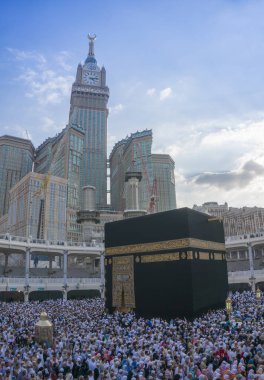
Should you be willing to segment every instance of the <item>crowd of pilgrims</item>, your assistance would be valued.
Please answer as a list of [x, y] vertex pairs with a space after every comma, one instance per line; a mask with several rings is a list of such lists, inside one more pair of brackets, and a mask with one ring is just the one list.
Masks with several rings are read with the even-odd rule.
[[[0, 303], [0, 379], [11, 380], [55, 380], [59, 379], [74, 380], [109, 379], [124, 380], [128, 379], [183, 380], [206, 380], [251, 379], [264, 380], [264, 320], [263, 322], [264, 306], [251, 291], [232, 294], [232, 312], [229, 317], [224, 309], [211, 311], [204, 315], [191, 321], [184, 319], [177, 319], [166, 321], [159, 318], [148, 319], [138, 318], [132, 313], [124, 314], [116, 312], [112, 315], [105, 313], [103, 302], [99, 299], [62, 301], [62, 300], [38, 302], [16, 303]], [[54, 342], [52, 346], [38, 344], [34, 338], [35, 325], [42, 311], [46, 311], [54, 327]]]

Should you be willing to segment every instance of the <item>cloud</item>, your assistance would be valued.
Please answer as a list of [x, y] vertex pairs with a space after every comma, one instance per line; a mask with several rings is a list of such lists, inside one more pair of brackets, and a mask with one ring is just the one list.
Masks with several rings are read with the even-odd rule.
[[65, 51], [60, 51], [56, 58], [57, 63], [66, 71], [70, 71], [72, 70], [72, 66], [68, 63], [68, 61], [71, 55], [69, 52]]
[[151, 88], [147, 90], [146, 94], [151, 97], [155, 95], [156, 91], [156, 89], [155, 88]]
[[228, 202], [230, 206], [236, 207], [249, 206], [263, 206], [263, 194], [264, 140], [264, 117], [263, 113], [249, 115], [245, 118], [226, 117], [222, 119], [209, 119], [191, 120], [179, 122], [176, 115], [175, 119], [170, 122], [157, 122], [153, 128], [153, 152], [170, 154], [175, 162], [177, 201], [177, 206], [182, 207], [186, 206], [191, 207], [195, 204], [201, 204], [211, 200], [220, 203]]
[[0, 124], [0, 130], [5, 132], [3, 134], [14, 136], [17, 136], [21, 138], [28, 139], [32, 141], [32, 135], [29, 130], [25, 127], [21, 125], [14, 123], [16, 124], [10, 123], [12, 124]]
[[[204, 172], [208, 173], [229, 172], [236, 168], [242, 167], [245, 162], [252, 160], [263, 165], [264, 161], [263, 151], [264, 147], [264, 118], [263, 116], [258, 120], [246, 120], [242, 124], [240, 120], [229, 118], [222, 120], [204, 120], [193, 122], [191, 119], [188, 123], [173, 121], [169, 123], [157, 123], [153, 128], [153, 148], [161, 153], [168, 152], [174, 159], [178, 168], [183, 168], [186, 175], [192, 177], [200, 173]], [[169, 133], [164, 133], [164, 130], [169, 131]]]
[[233, 171], [220, 173], [204, 173], [200, 174], [195, 178], [194, 182], [199, 185], [203, 185], [214, 186], [221, 189], [230, 190], [236, 188], [243, 188], [247, 187], [250, 182], [260, 176], [264, 176], [264, 167], [258, 163], [252, 160], [245, 162], [242, 168], [237, 171]]
[[[25, 96], [29, 98], [35, 98], [40, 105], [53, 104], [60, 104], [65, 98], [70, 96], [71, 86], [75, 78], [67, 72], [71, 69], [71, 66], [66, 62], [70, 55], [67, 51], [61, 51], [54, 57], [55, 63], [45, 58], [43, 54], [33, 51], [26, 51], [10, 48], [6, 49], [14, 56], [17, 61], [28, 61], [27, 67], [24, 66], [20, 67], [21, 73], [15, 80], [26, 84], [26, 89]], [[64, 75], [62, 69], [68, 73]], [[52, 69], [50, 68], [52, 64]]]
[[[171, 96], [172, 94], [172, 90], [169, 86], [168, 88], [165, 88], [159, 92], [159, 99], [162, 101]], [[150, 97], [154, 97], [152, 96], [156, 95], [156, 88], [152, 87], [154, 88], [150, 88], [146, 91], [146, 95]]]
[[139, 91], [142, 91], [141, 86], [142, 88], [143, 82], [136, 80], [129, 80], [131, 81], [127, 81], [121, 82], [120, 87], [120, 88], [122, 99], [131, 99], [131, 97], [138, 96]]
[[162, 101], [171, 96], [172, 94], [172, 90], [169, 86], [168, 88], [166, 88], [160, 91], [160, 100]]
[[39, 104], [56, 104], [61, 103], [64, 98], [69, 96], [72, 83], [73, 83], [74, 77], [70, 75], [63, 76], [58, 74], [52, 70], [37, 70], [27, 69], [24, 73], [20, 75], [17, 79], [25, 82], [29, 90], [26, 92], [26, 96], [31, 98], [35, 97]]
[[111, 107], [109, 107], [109, 112], [113, 115], [118, 114], [123, 111], [124, 107], [123, 104], [118, 104], [118, 105]]
[[41, 130], [47, 134], [51, 134], [51, 135], [61, 131], [62, 130], [62, 126], [58, 126], [55, 121], [51, 118], [46, 116], [45, 115], [42, 119], [40, 124]]
[[32, 60], [37, 62], [41, 64], [45, 64], [46, 62], [46, 61], [45, 57], [41, 54], [35, 51], [27, 51], [16, 49], [11, 48], [7, 48], [8, 51], [14, 56], [17, 61], [21, 61]]

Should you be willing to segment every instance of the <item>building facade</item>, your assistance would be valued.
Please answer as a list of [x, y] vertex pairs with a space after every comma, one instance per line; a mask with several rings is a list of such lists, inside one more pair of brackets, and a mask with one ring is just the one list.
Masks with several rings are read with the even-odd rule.
[[150, 213], [165, 211], [176, 208], [176, 198], [174, 168], [174, 162], [170, 156], [166, 154], [152, 154], [152, 130], [143, 130], [145, 131], [133, 133], [128, 137], [115, 144], [109, 158], [110, 166], [111, 205], [113, 210], [124, 211], [126, 203], [125, 181], [127, 172], [140, 172], [142, 176], [140, 182], [138, 183], [139, 207], [140, 210], [145, 210]]
[[1, 217], [0, 218], [0, 234], [4, 234], [7, 233], [8, 229], [8, 214], [6, 214]]
[[174, 171], [175, 167], [175, 163], [172, 159], [169, 154], [151, 154], [153, 172], [154, 184], [154, 195], [153, 193], [155, 203], [154, 207], [156, 212], [166, 211], [171, 210], [176, 208], [176, 199], [175, 178]]
[[46, 173], [50, 173], [51, 175], [66, 179], [68, 184], [67, 195], [67, 241], [76, 241], [80, 240], [81, 234], [81, 227], [77, 222], [76, 212], [81, 208], [81, 163], [83, 155], [83, 149], [84, 133], [81, 128], [74, 124], [69, 124], [62, 132], [55, 137], [47, 139], [36, 151], [36, 160], [35, 171], [45, 174]]
[[9, 205], [9, 193], [10, 189], [24, 177], [27, 173], [31, 171], [34, 159], [34, 148], [30, 140], [20, 138], [6, 135], [0, 137], [0, 217], [7, 214]]
[[262, 233], [264, 232], [264, 208], [254, 207], [248, 207], [236, 208], [230, 207], [227, 213], [224, 214], [223, 220], [224, 224], [224, 228], [226, 236], [247, 235], [252, 235]]
[[8, 232], [13, 235], [17, 236], [30, 237], [40, 239], [62, 241], [66, 240], [66, 212], [67, 190], [67, 182], [65, 179], [48, 175], [30, 172], [19, 181], [10, 191], [10, 201], [8, 215]]
[[107, 106], [109, 95], [109, 90], [106, 84], [106, 71], [104, 67], [100, 68], [97, 64], [94, 52], [94, 46], [95, 36], [88, 35], [89, 41], [89, 50], [88, 55], [83, 65], [79, 64], [77, 70], [76, 79], [72, 86], [70, 106], [69, 124], [74, 124], [84, 131], [83, 152], [81, 163], [81, 187], [88, 186], [94, 186], [96, 189], [96, 202], [97, 208], [105, 208], [107, 205], [107, 123], [108, 111]]
[[240, 208], [228, 207], [227, 203], [220, 205], [216, 202], [207, 202], [200, 206], [194, 205], [193, 208], [198, 211], [206, 213], [223, 219], [223, 224], [226, 237], [234, 236], [247, 235], [253, 235], [258, 234], [264, 232], [264, 208], [254, 207], [244, 207]]
[[82, 205], [82, 194], [81, 189], [86, 186], [94, 186], [96, 189], [96, 207], [99, 209], [107, 207], [107, 123], [108, 112], [107, 105], [109, 95], [109, 90], [106, 84], [106, 72], [103, 66], [101, 69], [97, 64], [94, 52], [94, 44], [95, 36], [89, 36], [89, 50], [88, 55], [83, 65], [79, 64], [77, 70], [76, 79], [72, 86], [69, 119], [69, 124], [61, 133], [54, 137], [46, 140], [37, 150], [37, 154], [35, 171], [41, 173], [49, 173], [55, 176], [67, 179], [68, 183], [67, 202], [67, 240], [79, 241], [82, 237], [81, 230], [81, 226], [77, 221], [77, 211], [81, 209]]
[[110, 155], [109, 161], [110, 175], [110, 181], [111, 207], [113, 210], [124, 211], [125, 207], [125, 191], [124, 187], [125, 181], [125, 166], [123, 160], [123, 154], [124, 148], [126, 144], [126, 138], [116, 143]]
[[[69, 241], [80, 241], [82, 237], [81, 225], [77, 221], [77, 213], [83, 206], [81, 189], [87, 186], [95, 187], [96, 201], [96, 210], [122, 213], [126, 207], [126, 173], [132, 172], [143, 173], [138, 185], [138, 209], [149, 212], [164, 211], [176, 208], [174, 174], [174, 161], [167, 155], [153, 155], [151, 151], [152, 145], [152, 130], [146, 130], [134, 133], [117, 143], [114, 147], [110, 156], [110, 169], [111, 205], [107, 205], [107, 126], [109, 89], [106, 85], [106, 72], [104, 67], [98, 67], [94, 51], [95, 35], [89, 35], [89, 51], [84, 64], [78, 64], [76, 79], [72, 86], [69, 117], [69, 123], [59, 134], [46, 140], [35, 150], [30, 141], [14, 137], [4, 136], [0, 139], [0, 216], [2, 228], [8, 223], [8, 230], [12, 225], [12, 232], [18, 231], [21, 236], [22, 229], [27, 236], [32, 233], [39, 238], [50, 234], [42, 231], [47, 230], [47, 220], [44, 228], [42, 215], [37, 224], [34, 215], [30, 215], [30, 219], [35, 220], [34, 225], [29, 225], [27, 214], [24, 228], [21, 217], [18, 223], [14, 216], [14, 211], [16, 207], [15, 196], [21, 197], [16, 187], [12, 193], [12, 206], [9, 211], [9, 192], [29, 171], [49, 178], [56, 178], [66, 181], [67, 190], [65, 194], [66, 206], [66, 232], [65, 239]], [[38, 206], [44, 211], [43, 195]], [[4, 218], [8, 211], [12, 212], [8, 219]], [[33, 230], [38, 224], [38, 232]], [[32, 193], [28, 187], [29, 196]], [[32, 199], [31, 206], [36, 201]]]
[[226, 202], [222, 205], [218, 205], [218, 203], [216, 202], [205, 202], [204, 204], [200, 206], [196, 205], [193, 206], [193, 209], [204, 213], [218, 217], [223, 217], [223, 215], [229, 210], [228, 205]]
[[124, 211], [126, 206], [125, 195], [125, 176], [126, 172], [133, 171], [142, 173], [142, 178], [139, 184], [139, 210], [148, 210], [152, 193], [153, 183], [153, 177], [151, 156], [152, 138], [152, 130], [143, 130], [145, 131], [133, 133], [128, 137], [120, 141], [114, 146], [109, 158], [110, 168], [111, 205], [113, 210], [120, 211]]
[[[35, 151], [30, 141], [12, 137], [4, 136], [0, 142], [0, 155], [3, 166], [0, 173], [1, 178], [0, 191], [1, 198], [0, 209], [0, 217], [8, 212], [8, 191], [31, 170], [41, 174], [47, 174], [65, 179], [68, 185], [66, 197], [67, 201], [67, 240], [77, 241], [81, 239], [81, 226], [77, 221], [77, 211], [81, 209], [82, 199], [81, 187], [93, 185], [96, 189], [96, 208], [101, 209], [107, 209], [107, 121], [108, 113], [107, 104], [109, 96], [109, 90], [106, 84], [106, 72], [104, 67], [100, 68], [97, 64], [94, 52], [94, 44], [95, 36], [89, 35], [89, 52], [84, 64], [78, 64], [76, 79], [72, 86], [69, 119], [69, 123], [59, 134], [44, 141]], [[35, 154], [34, 166], [32, 166]]]

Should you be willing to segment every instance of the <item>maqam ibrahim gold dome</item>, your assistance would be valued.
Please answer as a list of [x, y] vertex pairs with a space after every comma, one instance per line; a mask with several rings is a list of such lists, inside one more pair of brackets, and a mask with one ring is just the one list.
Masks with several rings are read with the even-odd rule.
[[40, 315], [40, 319], [36, 324], [36, 326], [43, 327], [52, 327], [52, 323], [48, 320], [48, 316], [46, 312], [44, 310], [43, 313], [42, 311]]

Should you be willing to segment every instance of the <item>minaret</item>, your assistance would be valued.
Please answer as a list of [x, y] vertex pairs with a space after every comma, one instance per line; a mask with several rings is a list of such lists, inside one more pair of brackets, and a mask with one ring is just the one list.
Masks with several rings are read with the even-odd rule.
[[126, 197], [125, 196], [126, 202], [126, 208], [124, 211], [124, 218], [129, 218], [133, 217], [142, 216], [146, 214], [146, 210], [140, 210], [139, 207], [139, 182], [141, 181], [142, 177], [142, 173], [139, 171], [134, 170], [132, 171], [127, 171], [125, 175]]
[[77, 212], [77, 222], [82, 224], [83, 241], [91, 243], [93, 240], [97, 240], [94, 232], [95, 228], [94, 229], [95, 225], [99, 223], [100, 219], [100, 213], [96, 209], [96, 204], [95, 197], [96, 191], [95, 187], [91, 186], [85, 186], [83, 189], [83, 205], [82, 210]]

